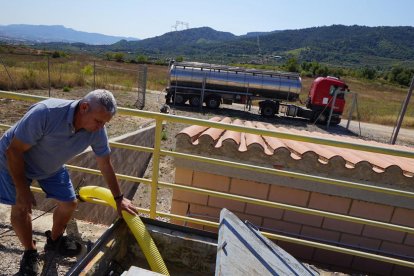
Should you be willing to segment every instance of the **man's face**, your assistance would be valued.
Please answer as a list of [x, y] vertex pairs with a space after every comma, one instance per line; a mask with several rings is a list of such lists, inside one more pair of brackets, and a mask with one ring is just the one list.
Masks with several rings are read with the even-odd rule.
[[112, 117], [111, 113], [107, 111], [104, 107], [100, 106], [95, 106], [93, 109], [92, 106], [87, 103], [85, 103], [81, 105], [81, 110], [84, 112], [81, 112], [82, 116], [82, 129], [83, 127], [86, 131], [93, 132], [97, 131], [102, 128], [103, 128], [106, 123], [110, 121]]

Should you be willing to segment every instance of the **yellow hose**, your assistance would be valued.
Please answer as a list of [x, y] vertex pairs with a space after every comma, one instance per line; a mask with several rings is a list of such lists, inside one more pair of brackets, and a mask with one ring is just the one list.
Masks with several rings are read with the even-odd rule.
[[[122, 211], [122, 215], [128, 226], [135, 237], [143, 252], [149, 264], [152, 271], [166, 275], [170, 275], [161, 256], [152, 238], [146, 228], [144, 224], [138, 215], [132, 215], [125, 211]], [[95, 186], [87, 186], [80, 188], [79, 194], [82, 200], [87, 201], [93, 198], [102, 200], [108, 203], [112, 207], [117, 211], [117, 206], [109, 189], [101, 187]]]

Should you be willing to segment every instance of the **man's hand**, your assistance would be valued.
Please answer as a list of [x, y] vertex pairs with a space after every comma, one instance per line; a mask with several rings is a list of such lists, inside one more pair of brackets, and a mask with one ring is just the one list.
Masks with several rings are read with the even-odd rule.
[[124, 197], [123, 197], [120, 199], [115, 201], [117, 205], [117, 209], [119, 216], [123, 217], [122, 216], [122, 212], [123, 210], [131, 214], [132, 215], [136, 215], [138, 214], [138, 210], [137, 207], [134, 206], [130, 200]]
[[111, 163], [109, 154], [105, 156], [96, 158], [98, 166], [107, 184], [115, 198], [114, 197], [117, 207], [118, 214], [122, 217], [122, 212], [123, 210], [133, 215], [138, 214], [138, 209], [132, 204], [130, 200], [126, 199], [122, 194]]

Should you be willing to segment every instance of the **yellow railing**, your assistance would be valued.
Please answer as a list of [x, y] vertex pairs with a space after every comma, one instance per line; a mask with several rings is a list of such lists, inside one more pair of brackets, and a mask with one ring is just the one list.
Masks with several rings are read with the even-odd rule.
[[[265, 206], [325, 217], [367, 225], [414, 234], [414, 228], [371, 220], [285, 204], [225, 193], [171, 183], [159, 181], [159, 164], [161, 156], [169, 156], [224, 166], [283, 176], [335, 185], [405, 197], [414, 198], [414, 193], [400, 190], [373, 186], [361, 183], [280, 170], [246, 164], [164, 150], [161, 150], [162, 125], [164, 121], [197, 125], [267, 136], [339, 147], [404, 157], [414, 158], [414, 152], [393, 149], [326, 139], [271, 131], [191, 118], [125, 108], [119, 108], [119, 114], [155, 119], [155, 143], [154, 148], [144, 147], [121, 143], [111, 142], [112, 147], [153, 153], [153, 170], [151, 179], [135, 177], [127, 175], [117, 174], [117, 179], [151, 185], [151, 194], [150, 209], [139, 208], [140, 212], [149, 214], [152, 219], [161, 216], [213, 227], [218, 227], [218, 223], [205, 220], [161, 212], [157, 212], [156, 207], [158, 186], [182, 190]], [[270, 238], [343, 253], [414, 268], [414, 263], [403, 260], [335, 246], [270, 233], [262, 232], [265, 236]], [[18, 100], [39, 101], [47, 98], [4, 91], [0, 91], [0, 97]], [[67, 165], [70, 170], [99, 175], [100, 171], [71, 165]], [[8, 128], [8, 125], [0, 124], [0, 128]], [[105, 203], [96, 199], [96, 203], [103, 204]], [[31, 188], [35, 191], [42, 192], [37, 188]]]

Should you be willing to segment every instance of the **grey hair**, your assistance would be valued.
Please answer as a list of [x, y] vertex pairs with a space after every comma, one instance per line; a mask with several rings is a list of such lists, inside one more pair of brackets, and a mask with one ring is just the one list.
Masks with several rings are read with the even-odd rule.
[[115, 99], [113, 95], [110, 91], [102, 89], [97, 89], [90, 92], [85, 96], [83, 98], [81, 101], [82, 102], [84, 101], [89, 103], [92, 107], [93, 108], [98, 104], [104, 107], [107, 111], [111, 113], [112, 117], [116, 113], [117, 109], [117, 104]]

